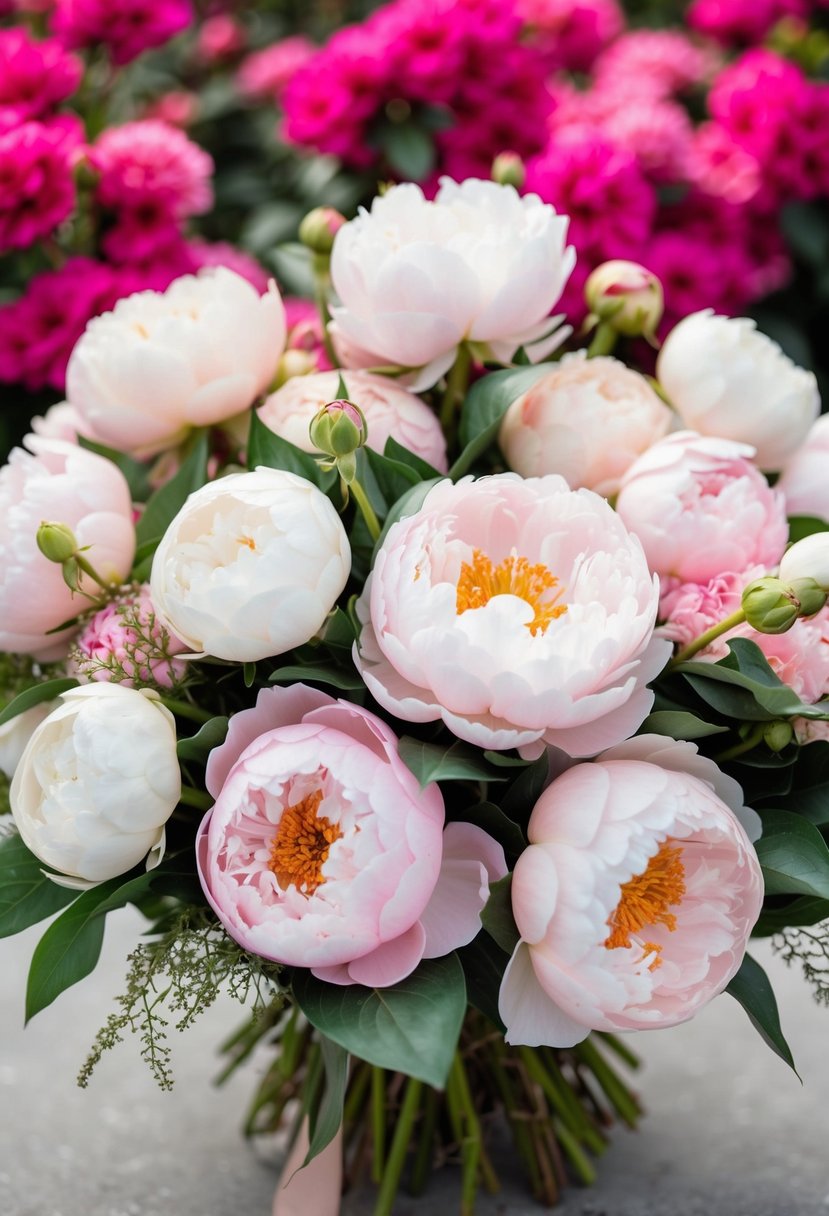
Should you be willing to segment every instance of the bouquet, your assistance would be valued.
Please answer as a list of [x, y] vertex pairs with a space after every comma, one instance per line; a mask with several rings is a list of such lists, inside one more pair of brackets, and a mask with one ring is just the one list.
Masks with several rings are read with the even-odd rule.
[[0, 472], [3, 674], [7, 697], [0, 733], [12, 821], [0, 840], [0, 930], [8, 935], [57, 913], [34, 951], [25, 1002], [30, 1018], [95, 968], [108, 912], [133, 903], [149, 921], [119, 997], [79, 1078], [130, 1029], [162, 1086], [172, 1083], [166, 1023], [186, 1028], [224, 987], [248, 1006], [248, 1019], [225, 1046], [229, 1070], [260, 1046], [274, 1053], [250, 1108], [249, 1131], [287, 1127], [291, 1150], [276, 1208], [337, 1210], [340, 1188], [369, 1172], [378, 1187], [376, 1216], [390, 1213], [401, 1184], [418, 1193], [441, 1161], [461, 1162], [460, 1212], [473, 1213], [477, 1188], [498, 1188], [487, 1133], [505, 1119], [534, 1195], [552, 1205], [568, 1177], [590, 1182], [613, 1118], [634, 1124], [639, 1107], [620, 1070], [637, 1063], [622, 1035], [679, 1024], [728, 990], [775, 1052], [793, 1067], [768, 979], [747, 951], [750, 934], [772, 935], [825, 1000], [829, 905], [829, 608], [829, 501], [817, 383], [749, 322], [700, 311], [673, 328], [659, 351], [656, 380], [636, 368], [663, 315], [660, 281], [635, 262], [605, 263], [586, 280], [587, 322], [577, 334], [556, 307], [575, 264], [564, 217], [537, 196], [494, 181], [444, 179], [432, 201], [414, 184], [392, 186], [349, 222], [329, 207], [309, 213], [300, 230], [316, 285], [330, 370], [292, 376], [283, 302], [274, 283], [263, 293], [226, 267], [129, 296], [89, 323], [68, 360], [66, 402], [48, 413]]

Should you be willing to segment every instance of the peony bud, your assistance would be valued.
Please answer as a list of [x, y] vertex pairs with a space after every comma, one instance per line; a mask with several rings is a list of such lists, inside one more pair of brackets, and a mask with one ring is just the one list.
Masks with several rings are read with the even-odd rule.
[[585, 284], [585, 299], [588, 307], [595, 318], [608, 323], [620, 334], [631, 337], [642, 336], [652, 339], [663, 314], [664, 300], [661, 282], [654, 274], [638, 263], [621, 260], [612, 260], [602, 264], [591, 273]]
[[317, 365], [315, 359], [308, 351], [300, 349], [289, 349], [284, 352], [280, 359], [273, 385], [274, 390], [280, 388], [289, 380], [295, 377], [308, 375], [317, 371]]
[[772, 576], [766, 576], [751, 582], [742, 592], [742, 607], [748, 623], [760, 633], [778, 634], [789, 630], [800, 615], [800, 604], [783, 581]]
[[780, 561], [779, 576], [785, 583], [793, 583], [802, 579], [812, 579], [822, 590], [829, 591], [829, 532], [824, 531], [812, 534], [798, 541], [787, 550]]
[[323, 406], [311, 421], [309, 431], [311, 441], [318, 450], [335, 458], [349, 455], [365, 444], [368, 432], [365, 417], [357, 405], [345, 399], [338, 399]]
[[512, 186], [519, 190], [524, 186], [526, 175], [526, 169], [523, 161], [517, 153], [510, 151], [505, 151], [496, 156], [493, 161], [491, 171], [492, 180], [501, 185]]
[[299, 241], [317, 255], [330, 255], [336, 234], [346, 222], [345, 217], [333, 207], [323, 206], [315, 208], [304, 217], [299, 226]]
[[61, 564], [72, 558], [78, 549], [78, 544], [73, 532], [66, 524], [54, 522], [43, 521], [37, 531], [36, 539], [39, 550], [50, 561]]
[[763, 740], [771, 751], [777, 753], [783, 750], [794, 738], [794, 730], [790, 723], [780, 720], [768, 723], [763, 732]]

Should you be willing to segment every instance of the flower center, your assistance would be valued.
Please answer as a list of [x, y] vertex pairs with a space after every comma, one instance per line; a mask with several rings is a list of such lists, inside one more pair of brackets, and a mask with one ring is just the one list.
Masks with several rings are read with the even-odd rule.
[[457, 584], [456, 611], [459, 616], [467, 610], [483, 607], [495, 596], [509, 594], [522, 599], [534, 609], [534, 617], [526, 624], [532, 635], [545, 632], [551, 621], [567, 612], [567, 605], [555, 603], [562, 590], [556, 591], [551, 597], [547, 594], [558, 585], [558, 580], [546, 566], [541, 564], [530, 565], [527, 558], [512, 554], [494, 567], [490, 558], [480, 550], [474, 549], [471, 562], [463, 562]]
[[306, 895], [311, 895], [325, 880], [321, 870], [328, 857], [331, 845], [342, 836], [339, 826], [317, 812], [323, 797], [322, 791], [318, 790], [284, 810], [276, 834], [271, 843], [271, 853], [268, 868], [275, 874], [278, 884], [284, 890], [292, 883]]
[[621, 885], [621, 899], [606, 923], [611, 931], [603, 944], [608, 949], [629, 948], [634, 938], [647, 955], [653, 952], [656, 956], [648, 969], [654, 970], [661, 965], [660, 953], [663, 946], [639, 939], [640, 931], [649, 926], [663, 925], [673, 932], [676, 928], [676, 916], [667, 909], [680, 904], [686, 891], [684, 866], [681, 859], [682, 847], [671, 843], [669, 839], [662, 842], [658, 850], [649, 860], [645, 870]]

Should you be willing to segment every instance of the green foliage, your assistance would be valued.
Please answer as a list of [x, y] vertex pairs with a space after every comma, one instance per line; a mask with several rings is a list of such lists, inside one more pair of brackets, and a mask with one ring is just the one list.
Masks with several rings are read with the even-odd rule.
[[288, 471], [306, 479], [327, 494], [331, 493], [337, 480], [336, 470], [324, 470], [316, 458], [270, 430], [260, 419], [257, 412], [253, 410], [248, 445], [248, 468], [253, 470], [260, 466]]
[[799, 815], [787, 811], [763, 810], [763, 833], [755, 846], [763, 870], [766, 894], [800, 894], [829, 900], [829, 848], [817, 828]]
[[[788, 965], [799, 963], [806, 981], [812, 986], [815, 1002], [829, 1008], [829, 916], [823, 922], [812, 927], [787, 925], [772, 942], [772, 946]], [[829, 913], [829, 905], [824, 911]]]
[[513, 401], [551, 370], [550, 363], [495, 372], [477, 381], [468, 392], [461, 413], [459, 435], [462, 451], [448, 472], [451, 479], [456, 480], [470, 471], [475, 462], [495, 444], [503, 416]]
[[[208, 437], [206, 432], [201, 432], [196, 435], [191, 451], [174, 476], [150, 497], [136, 526], [136, 541], [139, 546], [149, 545], [153, 541], [158, 542], [182, 507], [189, 495], [207, 483]], [[135, 578], [144, 577], [148, 569], [135, 572]], [[145, 556], [142, 565], [147, 566], [148, 560]]]
[[16, 831], [11, 831], [0, 837], [0, 937], [11, 936], [51, 916], [77, 897], [77, 892], [57, 885], [44, 874], [42, 864], [28, 849]]
[[182, 760], [205, 764], [211, 750], [223, 743], [227, 733], [229, 719], [225, 716], [216, 716], [200, 728], [196, 734], [190, 737], [179, 739], [177, 746], [177, 756]]
[[490, 895], [481, 917], [483, 928], [507, 955], [511, 955], [519, 943], [520, 935], [516, 925], [512, 909], [511, 898], [512, 874], [508, 875], [490, 885]]
[[417, 779], [422, 789], [433, 781], [465, 780], [505, 781], [505, 777], [492, 771], [491, 766], [482, 760], [480, 751], [459, 741], [449, 744], [433, 744], [405, 736], [399, 740], [399, 750], [401, 758]]
[[49, 680], [36, 684], [17, 694], [0, 714], [0, 726], [4, 725], [18, 715], [35, 706], [55, 699], [63, 693], [79, 686], [79, 681], [73, 677], [64, 677]]
[[762, 968], [750, 955], [746, 954], [738, 972], [730, 982], [726, 989], [743, 1007], [753, 1025], [770, 1048], [795, 1071], [793, 1057], [781, 1029], [776, 1000], [769, 980]]

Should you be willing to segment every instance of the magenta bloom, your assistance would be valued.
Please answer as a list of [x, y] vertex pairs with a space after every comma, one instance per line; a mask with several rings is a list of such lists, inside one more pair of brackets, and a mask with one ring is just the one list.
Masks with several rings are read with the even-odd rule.
[[684, 33], [676, 30], [643, 30], [624, 33], [600, 56], [595, 66], [596, 83], [606, 84], [613, 80], [618, 82], [626, 80], [667, 96], [704, 81], [712, 74], [718, 59], [708, 48], [699, 46]]
[[98, 199], [107, 207], [134, 209], [151, 203], [179, 220], [208, 210], [213, 202], [210, 181], [214, 168], [212, 158], [180, 130], [159, 120], [147, 119], [107, 129], [98, 137], [89, 154], [90, 164], [101, 174], [97, 190]]
[[40, 117], [73, 93], [80, 80], [82, 69], [78, 60], [72, 56], [55, 40], [34, 41], [22, 27], [0, 30], [0, 113], [8, 113], [19, 121]]
[[163, 44], [190, 25], [195, 16], [190, 0], [56, 0], [52, 17], [52, 30], [67, 47], [76, 48], [104, 44], [116, 64], [126, 64], [146, 50]]
[[250, 283], [261, 295], [267, 291], [270, 277], [260, 264], [251, 255], [227, 242], [209, 242], [197, 239], [186, 242], [186, 254], [189, 261], [188, 273], [195, 273], [206, 267], [223, 266], [235, 272]]
[[319, 977], [333, 983], [388, 986], [407, 976], [424, 957], [438, 957], [473, 939], [480, 927], [480, 914], [489, 892], [489, 883], [507, 872], [502, 848], [474, 824], [451, 824], [444, 833], [444, 802], [436, 783], [421, 788], [398, 754], [398, 741], [385, 722], [360, 707], [301, 685], [260, 691], [255, 708], [234, 715], [226, 742], [210, 754], [206, 785], [217, 801], [201, 825], [196, 843], [199, 872], [207, 898], [230, 935], [252, 953], [290, 965], [309, 967]]
[[240, 66], [236, 79], [237, 87], [244, 96], [253, 100], [270, 101], [275, 104], [280, 102], [285, 89], [295, 74], [318, 49], [305, 37], [297, 35], [282, 40], [247, 56]]
[[550, 67], [575, 72], [588, 72], [600, 52], [623, 32], [625, 21], [623, 13], [615, 0], [518, 0], [517, 10], [530, 30], [533, 43], [542, 50]]
[[776, 23], [785, 17], [794, 17], [803, 20], [808, 19], [810, 6], [806, 0], [693, 0], [686, 14], [686, 21], [691, 28], [726, 45], [752, 45], [761, 43]]
[[156, 686], [169, 689], [181, 681], [186, 670], [186, 661], [175, 657], [189, 648], [164, 627], [156, 615], [148, 583], [135, 589], [129, 589], [97, 612], [86, 624], [77, 638], [70, 656], [71, 671], [85, 681], [119, 682], [128, 687]]
[[75, 189], [72, 171], [72, 160], [81, 138], [80, 124], [74, 117], [66, 116], [49, 122], [29, 121], [0, 132], [0, 253], [19, 248], [25, 248], [49, 234], [71, 214], [75, 203]]

